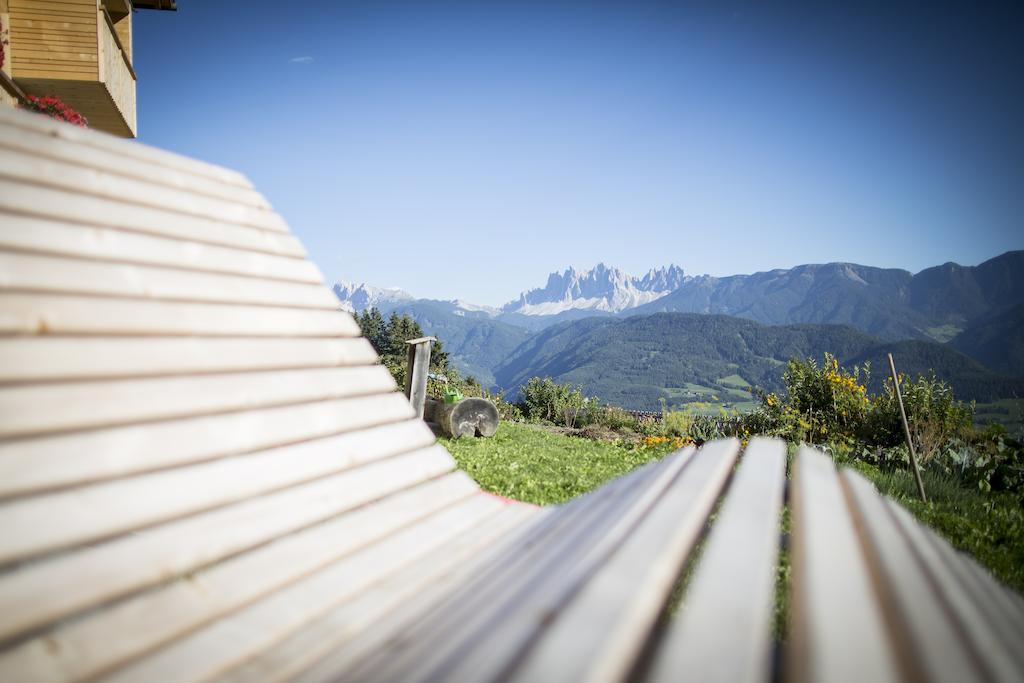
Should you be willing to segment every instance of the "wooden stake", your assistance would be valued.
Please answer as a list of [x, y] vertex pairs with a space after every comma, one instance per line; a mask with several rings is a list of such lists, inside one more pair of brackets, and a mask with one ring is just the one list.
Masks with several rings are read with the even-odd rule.
[[892, 354], [888, 353], [888, 358], [897, 401], [908, 447], [909, 455], [918, 491], [922, 501], [927, 502], [927, 498], [916, 458], [916, 455], [902, 399], [897, 372], [895, 366]]
[[423, 416], [427, 385], [427, 380], [432, 342], [436, 341], [436, 337], [426, 337], [405, 341], [408, 346], [405, 394], [416, 412], [417, 417], [422, 418]]

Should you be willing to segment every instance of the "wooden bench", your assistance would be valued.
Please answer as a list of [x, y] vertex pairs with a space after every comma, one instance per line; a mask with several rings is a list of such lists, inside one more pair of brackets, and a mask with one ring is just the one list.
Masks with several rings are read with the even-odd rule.
[[[1021, 598], [873, 491], [869, 483], [808, 448], [797, 454], [787, 499], [792, 513], [791, 626], [785, 648], [776, 648], [772, 627], [782, 507], [787, 497], [785, 444], [769, 440], [713, 442], [644, 467], [566, 505], [544, 509], [489, 497], [461, 472], [412, 410], [285, 225], [243, 177], [230, 171], [20, 112], [0, 110], [0, 681], [559, 680], [830, 680], [1022, 680], [1024, 613]], [[676, 619], [663, 616], [674, 585], [701, 546]]]

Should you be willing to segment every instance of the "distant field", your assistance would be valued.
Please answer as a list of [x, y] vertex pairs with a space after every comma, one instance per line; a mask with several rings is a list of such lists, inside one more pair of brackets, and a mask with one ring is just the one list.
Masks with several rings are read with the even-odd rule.
[[758, 403], [750, 392], [751, 385], [738, 374], [733, 374], [715, 380], [716, 386], [688, 383], [681, 387], [669, 387], [664, 389], [669, 395], [668, 408], [689, 410], [698, 414], [717, 415], [723, 412], [748, 412], [757, 407]]
[[975, 424], [981, 426], [993, 422], [1003, 425], [1011, 434], [1020, 437], [1024, 437], [1024, 399], [1003, 399], [989, 403], [980, 403], [976, 404]]

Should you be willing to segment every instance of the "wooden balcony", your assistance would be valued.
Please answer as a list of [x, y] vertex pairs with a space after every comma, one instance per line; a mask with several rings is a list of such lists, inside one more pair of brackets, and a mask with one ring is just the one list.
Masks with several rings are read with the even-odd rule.
[[11, 77], [24, 92], [31, 95], [55, 95], [87, 117], [90, 127], [124, 137], [136, 137], [136, 98], [135, 73], [131, 63], [131, 4], [125, 0], [62, 0], [56, 3], [37, 0], [8, 0], [0, 5], [8, 5], [8, 17], [0, 16], [5, 26], [10, 26], [8, 51]]

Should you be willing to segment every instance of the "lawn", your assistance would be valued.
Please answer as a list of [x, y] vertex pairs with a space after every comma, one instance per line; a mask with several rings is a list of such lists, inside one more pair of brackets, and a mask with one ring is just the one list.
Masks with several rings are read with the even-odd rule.
[[527, 424], [502, 422], [495, 437], [486, 439], [439, 440], [451, 452], [460, 467], [478, 482], [486, 491], [517, 500], [542, 505], [563, 503], [664, 454], [666, 450], [634, 448], [620, 443], [605, 443], [551, 433]]
[[[513, 499], [541, 505], [563, 503], [645, 463], [663, 456], [671, 449], [667, 446], [647, 447], [618, 442], [608, 443], [557, 434], [526, 424], [503, 422], [494, 438], [486, 439], [440, 440], [464, 470], [486, 490]], [[984, 494], [963, 487], [954, 478], [925, 471], [925, 483], [931, 502], [925, 504], [917, 500], [912, 478], [905, 472], [884, 472], [864, 463], [853, 461], [852, 465], [873, 481], [878, 489], [896, 500], [958, 548], [968, 552], [1004, 581], [1020, 590], [1024, 590], [1024, 512], [1017, 497], [1009, 494]]]

